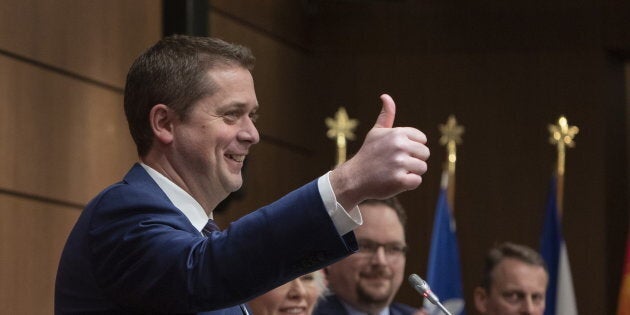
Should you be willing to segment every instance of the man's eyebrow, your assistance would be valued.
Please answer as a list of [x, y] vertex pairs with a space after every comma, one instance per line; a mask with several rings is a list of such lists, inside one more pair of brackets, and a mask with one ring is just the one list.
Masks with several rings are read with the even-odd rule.
[[[249, 105], [245, 103], [239, 102], [231, 102], [233, 103], [228, 103], [223, 105], [218, 108], [222, 110], [229, 109], [245, 109], [249, 107]], [[256, 111], [259, 109], [259, 105], [257, 104], [252, 107], [252, 111]]]
[[524, 291], [520, 289], [504, 289], [504, 290], [500, 292], [503, 293], [520, 293], [525, 294], [525, 291]]

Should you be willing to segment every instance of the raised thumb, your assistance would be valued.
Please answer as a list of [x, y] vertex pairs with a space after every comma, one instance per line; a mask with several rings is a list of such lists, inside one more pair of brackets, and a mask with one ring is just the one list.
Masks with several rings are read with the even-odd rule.
[[394, 123], [395, 115], [395, 104], [392, 98], [387, 94], [381, 94], [380, 98], [382, 102], [382, 108], [376, 121], [374, 128], [392, 128]]

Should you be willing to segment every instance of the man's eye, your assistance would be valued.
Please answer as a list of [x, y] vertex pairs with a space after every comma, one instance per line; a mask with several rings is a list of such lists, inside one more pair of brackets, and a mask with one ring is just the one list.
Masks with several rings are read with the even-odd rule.
[[387, 254], [394, 255], [405, 254], [407, 250], [407, 247], [402, 245], [387, 245], [385, 248]]
[[259, 114], [255, 113], [250, 113], [250, 115], [249, 116], [251, 121], [255, 123], [255, 121], [256, 123], [259, 117]]
[[520, 295], [518, 292], [505, 292], [503, 295], [503, 296], [507, 301], [511, 303], [515, 303], [518, 302], [521, 296]]
[[376, 252], [377, 248], [378, 250], [379, 245], [376, 244], [368, 241], [359, 241], [358, 243], [359, 251], [361, 251], [371, 253]]
[[543, 294], [535, 294], [532, 297], [532, 301], [533, 299], [534, 303], [539, 304], [545, 301], [545, 295]]
[[239, 114], [236, 112], [227, 112], [222, 115], [222, 118], [227, 122], [232, 123], [237, 121], [239, 117]]

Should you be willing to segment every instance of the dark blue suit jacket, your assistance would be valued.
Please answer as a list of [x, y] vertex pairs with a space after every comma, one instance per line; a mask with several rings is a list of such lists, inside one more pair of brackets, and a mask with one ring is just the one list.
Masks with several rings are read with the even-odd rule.
[[[318, 302], [314, 311], [312, 315], [348, 315], [347, 311], [339, 300], [337, 296], [333, 295], [330, 295], [325, 297]], [[406, 304], [398, 303], [392, 303], [389, 307], [390, 315], [411, 315], [418, 310]]]
[[208, 237], [201, 236], [181, 211], [177, 209], [141, 166], [136, 163], [122, 181], [107, 188], [87, 205], [70, 234], [62, 254], [58, 270], [55, 291], [55, 314], [125, 314], [148, 313], [192, 314], [204, 311], [217, 310], [217, 314], [241, 314], [240, 309], [233, 307], [305, 273], [319, 269], [348, 255], [357, 249], [353, 232], [340, 237], [324, 207], [315, 181], [292, 192], [281, 199], [230, 224], [229, 228]]

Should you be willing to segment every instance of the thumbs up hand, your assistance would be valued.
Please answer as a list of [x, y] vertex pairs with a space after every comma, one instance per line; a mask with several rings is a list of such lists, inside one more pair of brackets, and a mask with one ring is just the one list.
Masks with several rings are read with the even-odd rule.
[[373, 127], [368, 133], [361, 147], [354, 157], [337, 167], [330, 175], [330, 181], [337, 200], [345, 209], [350, 209], [365, 199], [384, 199], [405, 191], [417, 188], [422, 182], [422, 176], [427, 170], [427, 159], [429, 158], [430, 152], [426, 144], [427, 139], [424, 133], [412, 127], [393, 127], [395, 116], [395, 103], [389, 95], [383, 94], [380, 98], [382, 102], [382, 108]]

